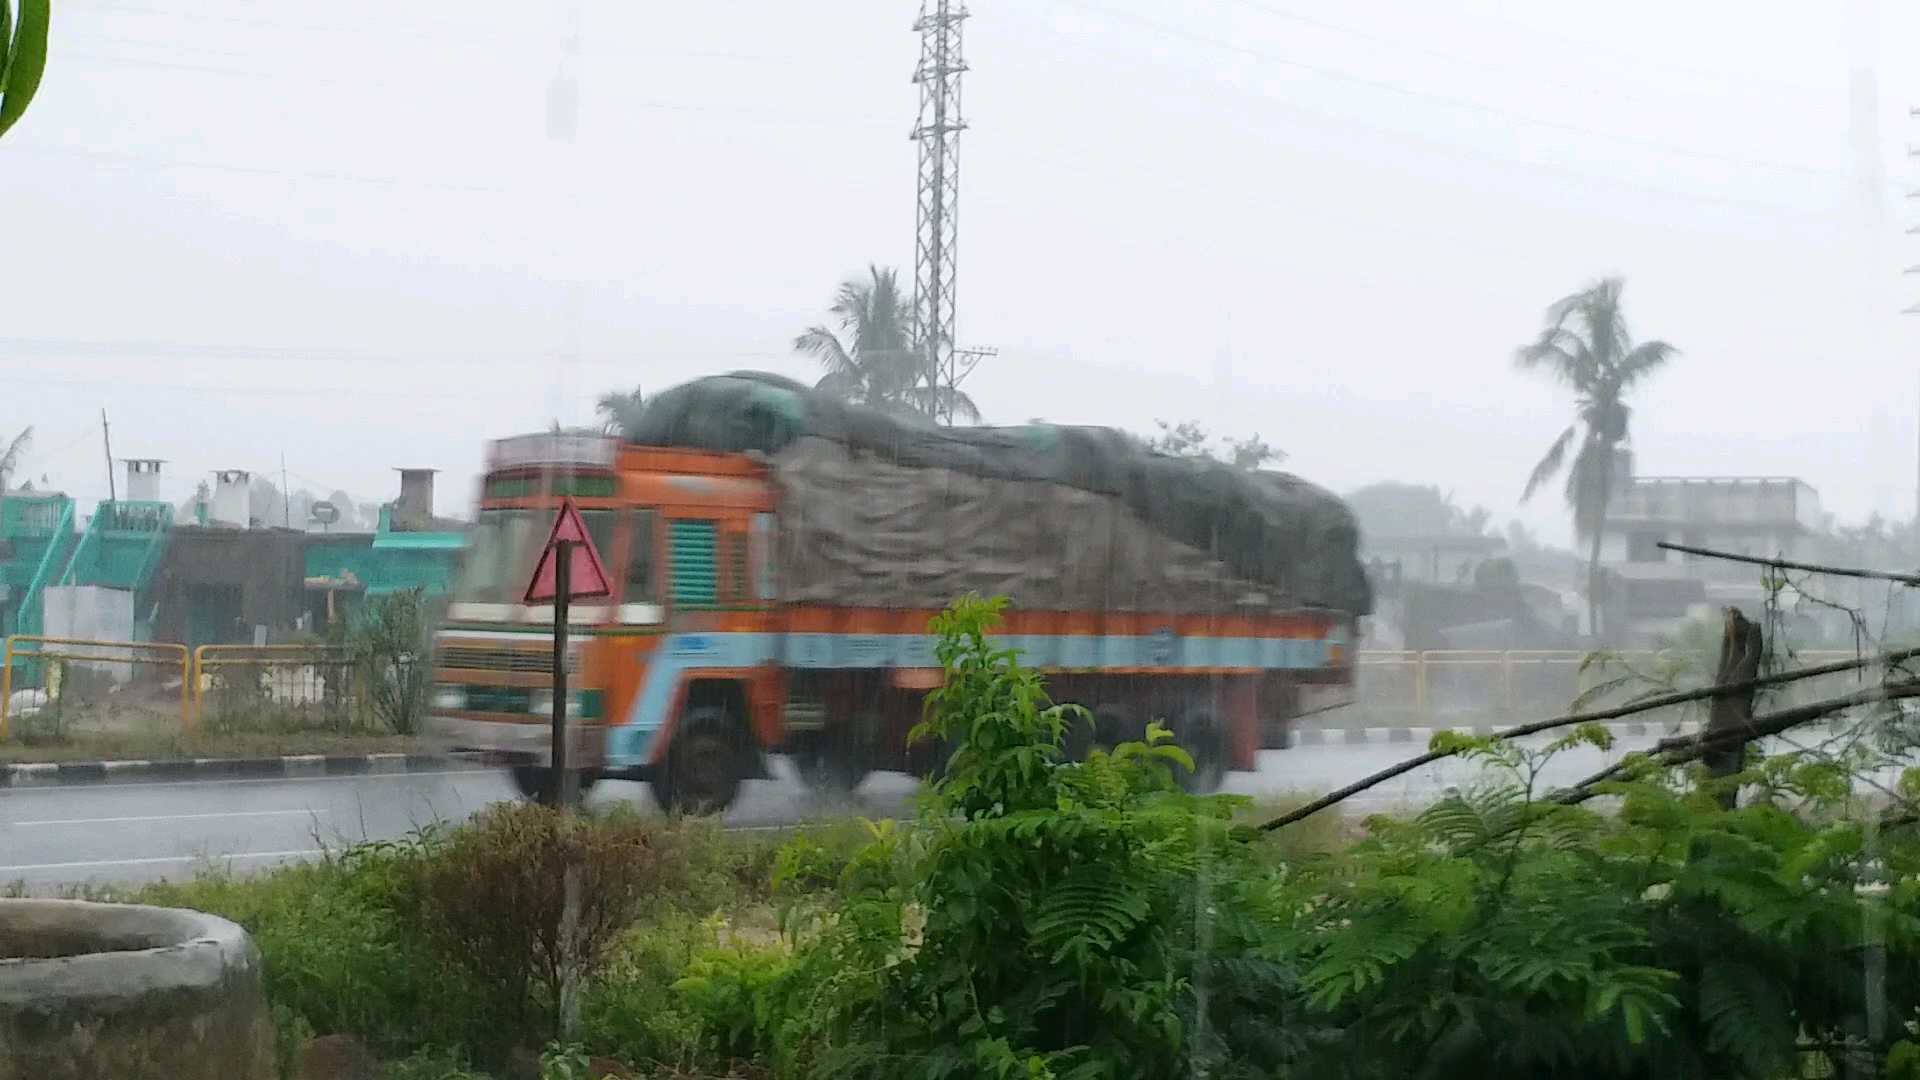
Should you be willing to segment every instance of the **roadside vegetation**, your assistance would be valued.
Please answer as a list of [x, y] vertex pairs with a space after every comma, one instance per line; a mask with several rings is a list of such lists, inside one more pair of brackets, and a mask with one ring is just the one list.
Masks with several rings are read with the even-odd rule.
[[[724, 832], [712, 823], [498, 804], [468, 823], [243, 879], [216, 872], [121, 898], [207, 909], [247, 925], [261, 947], [290, 1077], [311, 1037], [350, 1036], [397, 1078], [673, 1076], [1101, 1078], [1543, 1077], [1693, 1078], [1920, 1077], [1920, 773], [1897, 773], [1867, 800], [1853, 786], [1909, 747], [1897, 710], [1872, 716], [1844, 752], [1778, 754], [1715, 778], [1695, 766], [1629, 770], [1576, 800], [1540, 787], [1540, 766], [1558, 751], [1609, 740], [1591, 724], [1542, 745], [1442, 734], [1436, 747], [1481, 761], [1495, 779], [1410, 815], [1345, 822], [1332, 812], [1269, 831], [1252, 824], [1283, 807], [1183, 792], [1175, 778], [1188, 762], [1161, 732], [1072, 764], [1060, 752], [1078, 710], [1048, 704], [1041, 681], [990, 636], [998, 604], [965, 600], [937, 620], [946, 686], [934, 696], [921, 734], [952, 749], [907, 822], [845, 822], [780, 836]], [[1720, 795], [1737, 783], [1745, 803], [1730, 809]]]

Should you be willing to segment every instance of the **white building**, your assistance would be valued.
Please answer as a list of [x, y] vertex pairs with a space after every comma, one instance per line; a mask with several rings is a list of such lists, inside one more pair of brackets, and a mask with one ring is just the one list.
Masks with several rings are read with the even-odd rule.
[[1622, 582], [1608, 600], [1608, 610], [1630, 637], [1646, 638], [1702, 610], [1737, 604], [1753, 614], [1765, 598], [1760, 567], [1666, 550], [1657, 545], [1667, 541], [1744, 555], [1807, 558], [1823, 522], [1816, 490], [1799, 478], [1775, 476], [1636, 476], [1630, 451], [1617, 454], [1615, 485], [1601, 539], [1601, 564]]

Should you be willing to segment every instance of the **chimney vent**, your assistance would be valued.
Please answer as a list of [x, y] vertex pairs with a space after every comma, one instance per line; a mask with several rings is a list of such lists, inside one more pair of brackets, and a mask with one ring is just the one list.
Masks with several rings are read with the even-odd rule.
[[139, 459], [129, 458], [124, 460], [126, 468], [126, 500], [137, 502], [156, 502], [160, 500], [159, 479], [163, 461], [159, 459]]
[[217, 470], [215, 474], [215, 481], [210, 518], [212, 525], [247, 529], [251, 522], [251, 474], [244, 470]]
[[400, 468], [401, 486], [399, 497], [395, 504], [395, 519], [412, 524], [425, 524], [432, 519], [434, 508], [434, 487], [436, 470], [429, 468]]

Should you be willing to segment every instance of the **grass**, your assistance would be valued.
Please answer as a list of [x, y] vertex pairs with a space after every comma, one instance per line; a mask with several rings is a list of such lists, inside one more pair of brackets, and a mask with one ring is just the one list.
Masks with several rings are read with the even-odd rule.
[[343, 735], [322, 731], [265, 732], [216, 732], [200, 730], [174, 732], [157, 731], [78, 733], [47, 740], [11, 738], [0, 742], [0, 764], [48, 763], [109, 760], [166, 760], [207, 757], [236, 758], [310, 754], [355, 754], [415, 751], [420, 745], [415, 737], [360, 733]]

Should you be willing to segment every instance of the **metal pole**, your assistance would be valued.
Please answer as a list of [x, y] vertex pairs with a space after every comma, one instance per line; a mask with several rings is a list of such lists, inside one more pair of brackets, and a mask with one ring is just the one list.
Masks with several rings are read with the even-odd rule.
[[106, 458], [107, 478], [109, 482], [110, 502], [117, 502], [117, 493], [114, 475], [107, 410], [103, 407], [101, 411], [102, 421], [103, 444]]
[[555, 581], [552, 674], [553, 683], [551, 761], [551, 773], [548, 791], [551, 804], [556, 808], [568, 806], [571, 800], [566, 742], [567, 674], [566, 670], [571, 551], [575, 542], [562, 540], [555, 544]]

